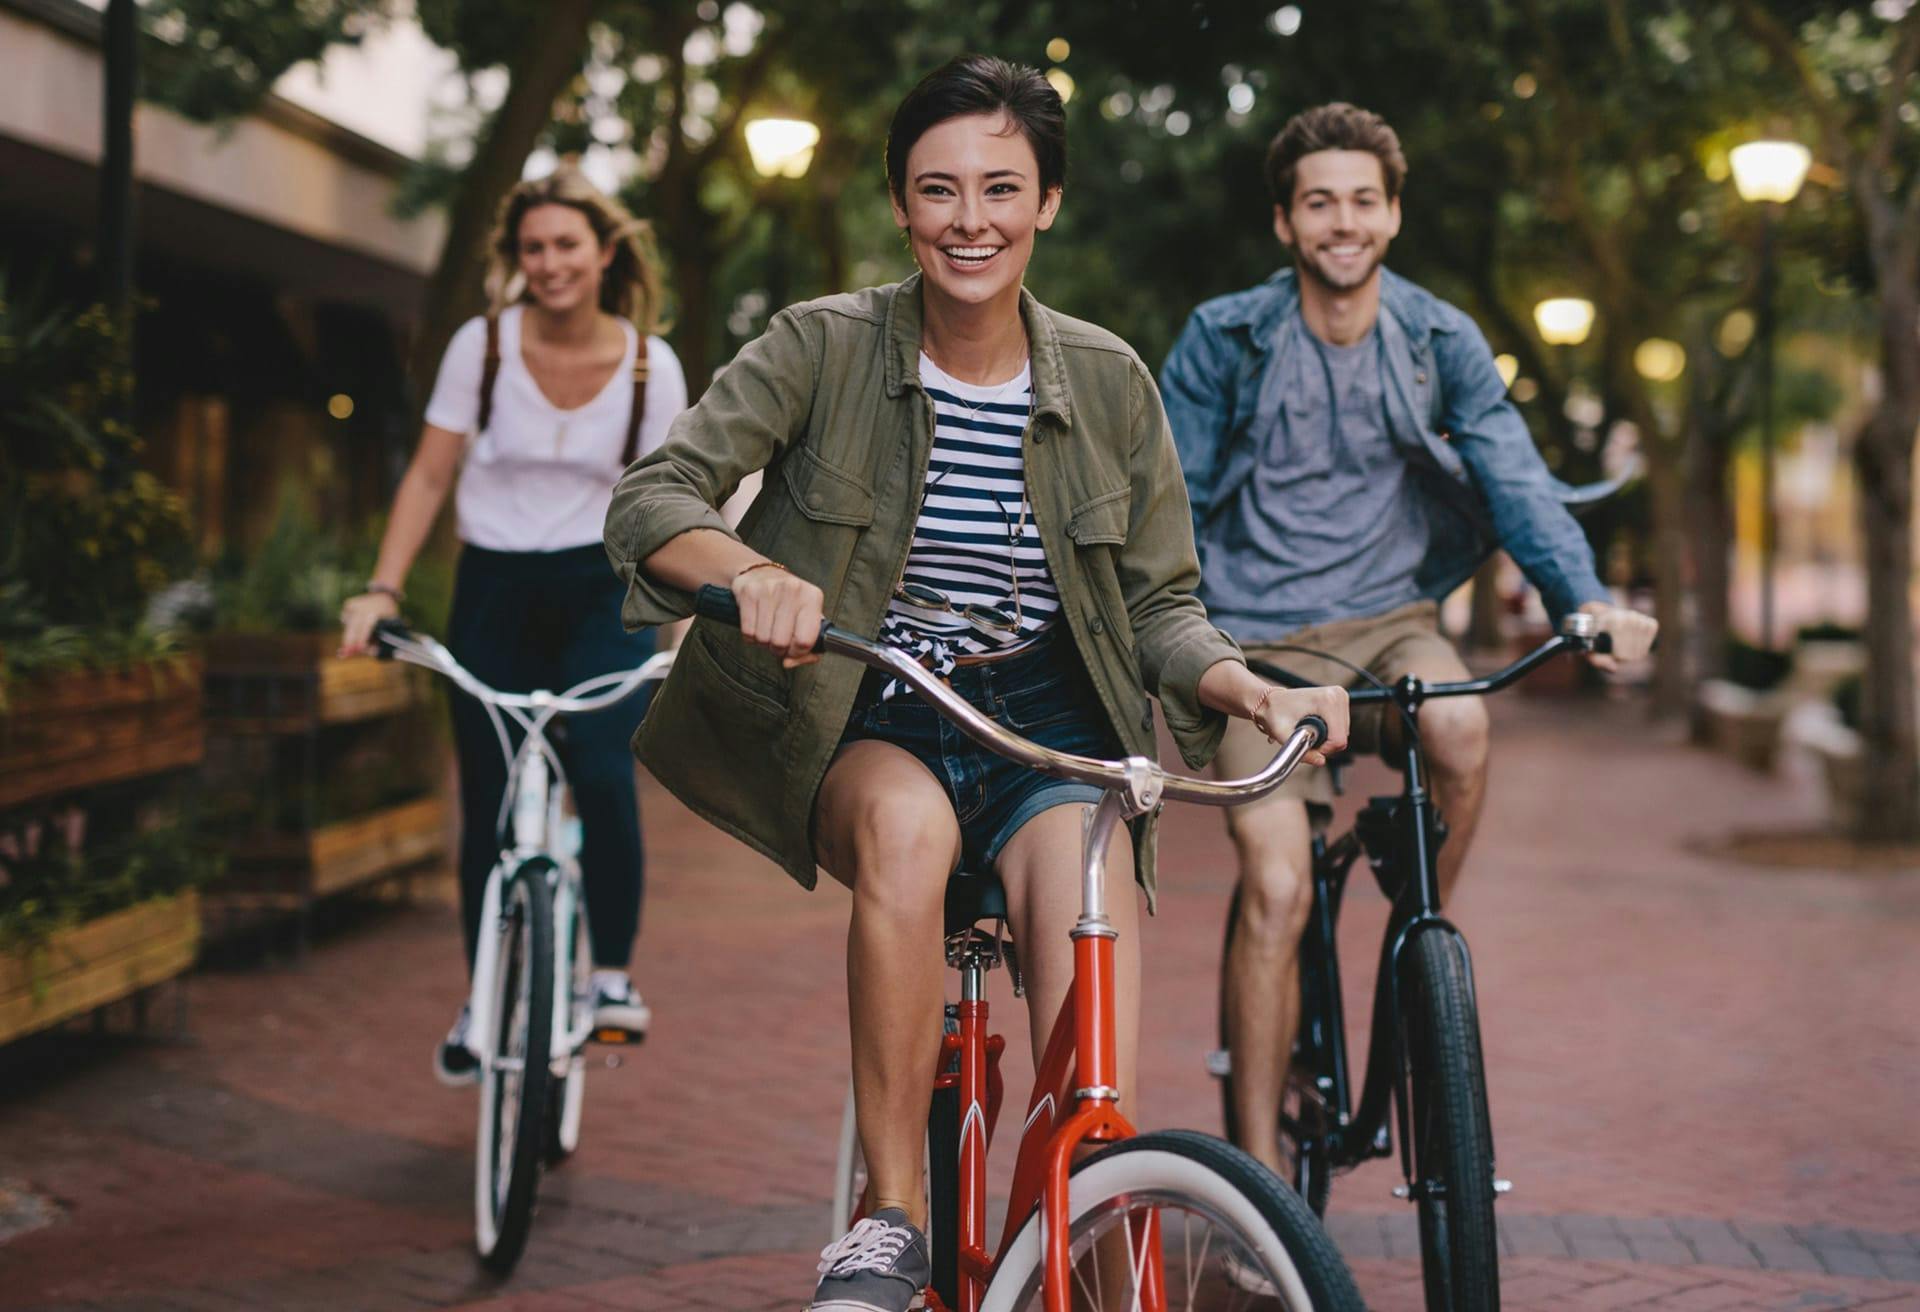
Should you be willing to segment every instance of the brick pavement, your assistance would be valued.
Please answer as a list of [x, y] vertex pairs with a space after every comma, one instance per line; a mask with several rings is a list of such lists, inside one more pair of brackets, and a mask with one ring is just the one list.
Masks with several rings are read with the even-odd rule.
[[[641, 977], [658, 1016], [654, 1039], [629, 1059], [593, 1071], [582, 1156], [547, 1178], [528, 1258], [504, 1287], [484, 1278], [468, 1255], [472, 1097], [433, 1085], [426, 1060], [459, 992], [455, 928], [444, 904], [385, 911], [325, 940], [302, 962], [194, 977], [187, 1035], [134, 1042], [69, 1035], [18, 1046], [0, 1058], [0, 1309], [645, 1309], [793, 1309], [803, 1300], [825, 1224], [825, 1198], [844, 1088], [843, 893], [801, 894], [758, 859], [706, 830], [648, 785], [651, 891]], [[1494, 798], [1455, 914], [1475, 945], [1501, 1170], [1517, 1187], [1501, 1204], [1505, 1305], [1517, 1309], [1920, 1308], [1920, 1142], [1910, 1115], [1920, 1062], [1912, 999], [1920, 996], [1920, 874], [1864, 875], [1740, 868], [1697, 854], [1693, 841], [1740, 827], [1810, 823], [1814, 799], [1648, 733], [1625, 706], [1546, 704], [1508, 697], [1500, 706]], [[1163, 914], [1150, 927], [1142, 1124], [1216, 1127], [1215, 1093], [1202, 1071], [1229, 860], [1215, 816], [1171, 817]], [[1337, 1181], [1329, 1225], [1376, 1309], [1420, 1306], [1411, 1214], [1388, 1196], [1393, 1167], [1377, 1162]], [[1371, 959], [1384, 908], [1357, 884], [1342, 931], [1350, 961]], [[1000, 978], [993, 998], [1011, 1035], [1018, 1021]], [[1027, 1064], [1013, 1061], [1008, 1086], [1022, 1088]]]

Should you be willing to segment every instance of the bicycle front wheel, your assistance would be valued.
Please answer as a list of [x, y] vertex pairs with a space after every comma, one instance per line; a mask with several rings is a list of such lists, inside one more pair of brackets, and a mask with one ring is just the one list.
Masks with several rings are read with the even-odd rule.
[[506, 885], [495, 930], [501, 935], [490, 1029], [484, 1036], [479, 1128], [476, 1150], [476, 1249], [484, 1265], [500, 1275], [512, 1270], [528, 1236], [546, 1137], [546, 1121], [552, 1094], [551, 1043], [555, 982], [550, 862], [535, 860], [523, 864]]
[[[1162, 1309], [1173, 1312], [1220, 1308], [1285, 1309], [1289, 1312], [1343, 1312], [1364, 1307], [1348, 1269], [1304, 1202], [1256, 1160], [1221, 1140], [1185, 1130], [1146, 1135], [1117, 1144], [1075, 1165], [1070, 1180], [1071, 1305], [1076, 1309]], [[984, 1299], [983, 1312], [1038, 1312], [1043, 1309], [1041, 1219], [1036, 1210], [1010, 1245]]]
[[1492, 1136], [1470, 969], [1464, 944], [1451, 932], [1432, 930], [1418, 934], [1408, 946], [1408, 968], [1403, 997], [1412, 1097], [1412, 1145], [1417, 1177], [1415, 1183], [1426, 1305], [1429, 1312], [1497, 1312], [1499, 1301]]

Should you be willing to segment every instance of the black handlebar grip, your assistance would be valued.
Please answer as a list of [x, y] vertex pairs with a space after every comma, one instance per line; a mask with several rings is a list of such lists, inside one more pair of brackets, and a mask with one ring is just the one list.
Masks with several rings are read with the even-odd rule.
[[1312, 746], [1316, 748], [1326, 742], [1329, 734], [1329, 729], [1325, 721], [1319, 716], [1310, 714], [1302, 717], [1295, 723], [1295, 731], [1304, 728], [1312, 729], [1314, 735]]
[[1611, 654], [1613, 647], [1613, 634], [1603, 631], [1596, 634], [1592, 640], [1590, 650], [1592, 654]]
[[377, 621], [373, 631], [373, 645], [376, 658], [382, 660], [392, 660], [396, 654], [391, 641], [411, 641], [414, 637], [413, 631], [402, 621], [395, 617]]
[[730, 589], [714, 585], [703, 585], [695, 592], [694, 609], [697, 615], [738, 628], [741, 618], [737, 600]]

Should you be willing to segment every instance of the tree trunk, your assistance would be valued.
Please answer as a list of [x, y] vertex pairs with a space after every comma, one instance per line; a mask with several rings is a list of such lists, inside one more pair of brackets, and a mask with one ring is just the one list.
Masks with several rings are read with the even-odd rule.
[[1912, 286], [1884, 285], [1881, 320], [1886, 384], [1881, 404], [1855, 446], [1868, 587], [1867, 656], [1861, 707], [1864, 787], [1861, 838], [1880, 840], [1920, 839], [1920, 747], [1917, 743], [1912, 605], [1912, 474], [1916, 428], [1920, 426], [1920, 340], [1916, 340], [1916, 324], [1920, 322], [1920, 296]]
[[[1727, 644], [1730, 636], [1730, 549], [1733, 527], [1727, 476], [1731, 432], [1721, 416], [1697, 409], [1689, 426], [1685, 519], [1692, 529], [1689, 556], [1693, 577], [1693, 673], [1696, 680], [1720, 677], [1725, 672]], [[1695, 722], [1695, 737], [1699, 738], [1704, 726]]]
[[697, 234], [690, 243], [681, 246], [677, 261], [676, 283], [680, 293], [680, 311], [676, 332], [690, 402], [698, 400], [711, 381], [714, 360], [713, 323], [715, 316], [713, 277], [715, 256]]
[[[1655, 616], [1660, 628], [1660, 640], [1654, 651], [1650, 714], [1662, 718], [1686, 714], [1691, 698], [1686, 658], [1689, 641], [1684, 603], [1686, 581], [1685, 476], [1681, 444], [1661, 426], [1653, 400], [1632, 366], [1627, 336], [1608, 336], [1605, 379], [1625, 418], [1637, 428], [1649, 482], [1651, 547]], [[1625, 313], [1615, 315], [1614, 322], [1627, 322]]]
[[1655, 617], [1659, 624], [1661, 640], [1655, 650], [1651, 712], [1660, 718], [1685, 714], [1692, 699], [1687, 666], [1688, 636], [1684, 606], [1686, 549], [1684, 476], [1671, 439], [1656, 430], [1643, 429], [1642, 445], [1648, 457], [1655, 605]]
[[1504, 606], [1498, 590], [1498, 580], [1504, 558], [1503, 553], [1495, 552], [1482, 562], [1472, 578], [1468, 626], [1464, 638], [1465, 646], [1472, 652], [1492, 652], [1504, 647]]
[[519, 180], [526, 159], [551, 120], [554, 100], [580, 68], [595, 0], [550, 0], [540, 21], [530, 24], [530, 40], [511, 67], [508, 95], [490, 121], [450, 205], [448, 230], [438, 263], [429, 280], [415, 334], [410, 373], [418, 401], [416, 409], [422, 411], [447, 343], [460, 324], [484, 308], [485, 245], [501, 197]]

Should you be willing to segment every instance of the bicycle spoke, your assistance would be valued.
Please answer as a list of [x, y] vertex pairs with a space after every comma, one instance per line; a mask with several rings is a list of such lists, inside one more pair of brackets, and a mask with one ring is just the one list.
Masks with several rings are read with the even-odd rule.
[[[1184, 1273], [1187, 1291], [1186, 1306], [1191, 1310], [1196, 1304], [1195, 1294], [1199, 1279], [1199, 1273], [1204, 1266], [1208, 1244], [1203, 1244], [1198, 1265], [1195, 1261], [1192, 1252], [1192, 1225], [1183, 1217], [1182, 1229], [1184, 1254], [1186, 1263]], [[1210, 1244], [1211, 1232], [1210, 1228], [1206, 1237]]]
[[1129, 1312], [1141, 1312], [1141, 1294], [1142, 1280], [1141, 1271], [1144, 1265], [1144, 1255], [1148, 1247], [1144, 1241], [1140, 1244], [1141, 1258], [1137, 1263], [1134, 1254], [1136, 1233], [1130, 1217], [1121, 1228], [1126, 1242], [1129, 1270], [1131, 1277], [1132, 1297]]
[[[1213, 1229], [1210, 1224], [1205, 1230], [1198, 1263], [1191, 1266], [1189, 1274], [1189, 1307], [1194, 1306], [1194, 1291], [1198, 1286], [1206, 1267], [1207, 1258], [1213, 1235]], [[1186, 1230], [1191, 1231], [1191, 1218], [1187, 1218], [1185, 1225]]]

